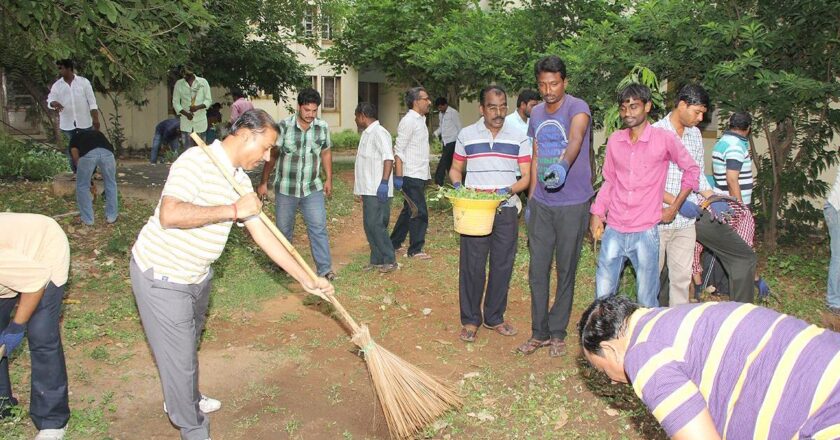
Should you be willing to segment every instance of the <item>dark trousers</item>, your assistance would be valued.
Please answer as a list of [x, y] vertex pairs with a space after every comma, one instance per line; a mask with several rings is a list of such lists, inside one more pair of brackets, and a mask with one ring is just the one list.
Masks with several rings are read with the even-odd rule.
[[[460, 236], [459, 287], [461, 324], [480, 326], [482, 322], [490, 326], [495, 326], [503, 323], [507, 302], [510, 281], [517, 249], [518, 229], [518, 217], [516, 207], [503, 207], [496, 213], [491, 234], [486, 236]], [[489, 277], [486, 276], [486, 269], [489, 254]], [[482, 296], [484, 308], [482, 320]]]
[[[532, 337], [539, 340], [554, 338], [564, 339], [567, 334], [566, 330], [570, 317], [574, 294], [575, 277], [584, 235], [588, 229], [590, 202], [570, 206], [552, 207], [531, 199], [528, 229], [530, 259], [529, 280], [531, 293], [532, 329]], [[553, 259], [555, 262], [557, 280], [554, 301], [549, 310], [549, 301], [550, 271]]]
[[386, 202], [380, 202], [376, 196], [362, 196], [363, 218], [363, 223], [365, 234], [371, 250], [370, 257], [370, 264], [378, 265], [395, 263], [395, 253], [388, 234], [388, 225], [390, 218], [391, 198], [389, 197]]
[[[60, 318], [65, 286], [55, 286], [51, 281], [45, 289], [45, 293], [27, 324], [27, 337], [29, 345], [31, 364], [30, 416], [37, 429], [60, 429], [66, 425], [70, 417], [68, 394], [68, 383], [64, 353], [60, 333]], [[13, 398], [9, 374], [9, 357], [3, 357], [0, 361], [0, 398]], [[0, 328], [6, 328], [11, 318], [11, 313], [19, 298], [0, 299]]]
[[444, 185], [449, 170], [452, 164], [455, 146], [455, 142], [451, 142], [443, 145], [441, 157], [434, 175], [434, 182], [440, 186]]
[[745, 303], [752, 303], [754, 299], [754, 282], [757, 260], [754, 250], [728, 225], [719, 223], [713, 220], [708, 212], [704, 211], [703, 215], [695, 224], [697, 240], [705, 247], [712, 251], [718, 259], [729, 277], [730, 293], [730, 300]]
[[403, 208], [396, 222], [390, 237], [391, 242], [394, 249], [398, 249], [409, 235], [409, 247], [407, 253], [410, 256], [422, 252], [425, 241], [425, 237], [428, 226], [428, 214], [424, 189], [427, 181], [425, 180], [409, 177], [404, 177], [402, 190], [405, 197], [409, 198], [415, 203], [418, 210], [418, 214], [416, 218], [412, 219], [408, 203], [404, 201]]

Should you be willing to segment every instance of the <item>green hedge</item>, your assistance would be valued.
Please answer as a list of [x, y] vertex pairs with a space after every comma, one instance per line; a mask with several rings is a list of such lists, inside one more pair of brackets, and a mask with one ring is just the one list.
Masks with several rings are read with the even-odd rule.
[[331, 135], [332, 147], [335, 151], [355, 150], [358, 146], [360, 139], [360, 134], [355, 131], [349, 129]]
[[61, 173], [70, 171], [68, 160], [65, 155], [48, 146], [30, 141], [23, 142], [15, 139], [5, 133], [0, 132], [0, 178], [9, 179], [48, 180]]

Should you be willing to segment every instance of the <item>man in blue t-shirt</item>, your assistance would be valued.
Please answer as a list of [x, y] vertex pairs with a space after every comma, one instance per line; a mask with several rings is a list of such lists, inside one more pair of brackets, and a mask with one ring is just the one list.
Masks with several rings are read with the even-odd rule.
[[[584, 235], [588, 229], [590, 200], [594, 193], [591, 181], [590, 154], [590, 109], [585, 101], [565, 93], [568, 82], [565, 63], [558, 56], [549, 56], [540, 60], [535, 67], [536, 80], [543, 102], [532, 108], [527, 135], [534, 141], [530, 175], [530, 194], [526, 216], [530, 256], [529, 281], [532, 299], [532, 336], [517, 349], [524, 354], [530, 354], [541, 347], [550, 346], [549, 356], [560, 357], [565, 351], [566, 328], [568, 324], [574, 291], [575, 276]], [[554, 303], [549, 309], [550, 268], [556, 255], [557, 280]]]

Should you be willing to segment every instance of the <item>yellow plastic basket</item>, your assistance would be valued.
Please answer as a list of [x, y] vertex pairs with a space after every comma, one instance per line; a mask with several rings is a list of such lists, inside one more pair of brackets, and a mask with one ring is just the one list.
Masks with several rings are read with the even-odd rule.
[[478, 200], [462, 198], [449, 197], [453, 207], [453, 211], [454, 227], [455, 231], [461, 234], [473, 236], [482, 236], [491, 234], [497, 208], [504, 200]]

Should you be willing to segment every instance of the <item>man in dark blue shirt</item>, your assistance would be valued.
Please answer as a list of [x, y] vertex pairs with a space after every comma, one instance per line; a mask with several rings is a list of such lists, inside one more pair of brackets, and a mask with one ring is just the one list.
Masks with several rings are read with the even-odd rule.
[[154, 164], [157, 163], [158, 153], [162, 143], [166, 143], [172, 151], [179, 152], [180, 148], [180, 124], [179, 119], [175, 117], [171, 117], [158, 123], [155, 129], [155, 132], [151, 147], [151, 152], [150, 163]]

